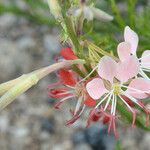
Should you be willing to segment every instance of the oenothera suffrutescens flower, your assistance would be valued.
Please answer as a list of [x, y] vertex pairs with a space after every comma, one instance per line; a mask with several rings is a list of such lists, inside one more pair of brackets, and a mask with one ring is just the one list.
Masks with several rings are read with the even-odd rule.
[[[91, 106], [89, 107], [95, 106], [96, 102], [90, 97], [85, 88], [85, 83], [81, 82], [79, 82], [79, 78], [77, 74], [70, 69], [69, 68], [67, 69], [60, 69], [57, 73], [57, 74], [59, 81], [50, 85], [48, 88], [48, 93], [51, 98], [57, 98], [61, 99], [60, 101], [56, 103], [54, 107], [57, 109], [59, 109], [62, 103], [68, 100], [72, 100], [71, 99], [76, 101], [76, 104], [75, 109], [70, 111], [72, 116], [72, 118], [66, 122], [66, 125], [68, 125], [72, 124], [80, 117], [84, 110], [86, 106]], [[63, 58], [67, 60], [77, 59], [71, 48], [63, 48], [60, 53]]]
[[[124, 97], [128, 98], [129, 99], [147, 112], [148, 110], [140, 103], [139, 99], [148, 97], [148, 93], [150, 92], [150, 83], [149, 81], [142, 78], [134, 78], [139, 72], [139, 64], [138, 60], [135, 56], [131, 56], [126, 59], [122, 61], [117, 62], [112, 59], [111, 57], [105, 56], [103, 57], [102, 57], [98, 65], [98, 73], [99, 77], [95, 78], [89, 82], [87, 83], [86, 87], [87, 91], [91, 97], [97, 101], [98, 101], [93, 111], [95, 115], [96, 113], [100, 115], [102, 115], [103, 114], [109, 118], [109, 123], [108, 132], [110, 132], [111, 128], [112, 128], [116, 136], [117, 136], [116, 130], [115, 127], [116, 111], [117, 101], [121, 100], [133, 114], [133, 126], [135, 122], [136, 112], [130, 105], [126, 100]], [[127, 87], [127, 85], [129, 81], [129, 85]]]
[[[121, 61], [125, 60], [126, 59], [132, 55], [134, 55], [137, 59], [137, 53], [136, 55], [139, 39], [137, 33], [133, 31], [130, 27], [126, 26], [124, 32], [124, 42], [123, 42], [118, 45], [118, 54]], [[141, 58], [138, 59], [140, 64], [140, 68], [139, 73], [142, 77], [147, 79], [150, 80], [146, 73], [144, 72], [150, 72], [150, 50], [145, 50], [142, 55]]]

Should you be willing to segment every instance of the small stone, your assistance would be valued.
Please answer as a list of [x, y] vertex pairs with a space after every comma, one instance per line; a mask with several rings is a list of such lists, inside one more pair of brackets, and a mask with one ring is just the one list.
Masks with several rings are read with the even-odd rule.
[[44, 132], [45, 131], [49, 133], [54, 133], [55, 129], [54, 120], [53, 119], [49, 119], [45, 118], [43, 119], [42, 120], [41, 128]]
[[24, 127], [14, 127], [16, 128], [12, 128], [11, 132], [14, 137], [19, 139], [20, 138], [25, 138], [29, 133], [29, 132], [28, 128]]
[[29, 36], [24, 36], [20, 38], [17, 42], [19, 49], [21, 49], [25, 50], [30, 48], [34, 48], [36, 44], [34, 40], [32, 40], [34, 39]]
[[103, 141], [103, 137], [106, 133], [104, 126], [103, 126], [99, 124], [96, 124], [92, 126], [85, 131], [85, 133], [87, 141], [88, 144], [92, 146], [91, 147], [94, 149], [92, 150], [99, 150], [103, 149], [101, 150], [106, 150], [106, 147], [104, 142]]
[[8, 131], [9, 127], [9, 121], [8, 116], [4, 115], [2, 116], [0, 116], [0, 132], [2, 133]]
[[44, 47], [45, 47], [47, 51], [52, 52], [54, 54], [58, 53], [60, 49], [60, 47], [59, 38], [57, 36], [51, 35], [45, 35], [44, 40]]
[[149, 150], [150, 148], [150, 134], [148, 133], [146, 134], [145, 134], [140, 144], [139, 145], [140, 149], [143, 150]]
[[14, 25], [17, 21], [17, 17], [15, 15], [8, 13], [3, 14], [5, 15], [0, 16], [0, 30], [3, 29], [1, 30], [9, 28]]
[[80, 131], [77, 131], [73, 134], [72, 139], [74, 145], [79, 145], [77, 144], [85, 143], [86, 142], [86, 138], [83, 130], [78, 130]]

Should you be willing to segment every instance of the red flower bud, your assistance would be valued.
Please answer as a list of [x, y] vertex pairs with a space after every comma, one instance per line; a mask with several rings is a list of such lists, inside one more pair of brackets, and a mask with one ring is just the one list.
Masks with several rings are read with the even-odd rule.
[[60, 52], [61, 56], [65, 59], [68, 60], [72, 60], [77, 59], [77, 55], [76, 57], [75, 55], [71, 48], [62, 48]]
[[74, 76], [74, 73], [70, 71], [65, 69], [61, 69], [61, 71], [60, 69], [58, 73], [61, 80], [62, 80], [63, 84], [71, 86], [75, 86], [76, 82], [77, 82]]

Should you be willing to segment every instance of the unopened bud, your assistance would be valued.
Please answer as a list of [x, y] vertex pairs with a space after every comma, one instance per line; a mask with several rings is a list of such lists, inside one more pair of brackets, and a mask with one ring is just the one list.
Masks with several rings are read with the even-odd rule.
[[93, 7], [91, 7], [91, 9], [95, 18], [102, 21], [112, 21], [113, 20], [113, 16], [112, 16], [101, 10], [97, 8]]

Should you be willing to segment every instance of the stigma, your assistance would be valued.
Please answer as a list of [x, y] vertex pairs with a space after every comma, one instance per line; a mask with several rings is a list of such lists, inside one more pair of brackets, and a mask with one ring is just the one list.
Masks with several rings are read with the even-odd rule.
[[112, 89], [114, 94], [116, 95], [120, 95], [121, 91], [121, 89], [120, 84], [116, 83], [114, 85], [113, 83]]

